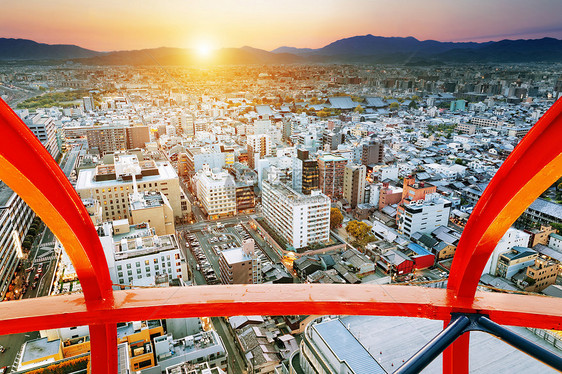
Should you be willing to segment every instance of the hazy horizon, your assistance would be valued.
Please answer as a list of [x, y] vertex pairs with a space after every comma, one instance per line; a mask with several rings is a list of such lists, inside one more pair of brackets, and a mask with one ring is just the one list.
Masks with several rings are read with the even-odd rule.
[[469, 41], [480, 42], [508, 39], [538, 39], [544, 37], [562, 38], [562, 2], [551, 0], [526, 1], [520, 0], [497, 0], [492, 2], [483, 0], [460, 0], [455, 2], [436, 0], [395, 2], [388, 0], [358, 0], [348, 1], [336, 0], [299, 2], [295, 0], [287, 0], [273, 4], [256, 0], [248, 0], [238, 3], [221, 0], [194, 3], [175, 0], [159, 3], [125, 0], [118, 2], [103, 0], [94, 3], [78, 3], [67, 0], [55, 0], [48, 2], [31, 0], [5, 4], [0, 19], [0, 33], [1, 37], [28, 39], [47, 44], [71, 44], [98, 51], [130, 50], [162, 47], [197, 48], [202, 45], [212, 49], [248, 46], [269, 51], [282, 46], [302, 48], [319, 48], [342, 38], [369, 34], [388, 37], [414, 37], [419, 40], [431, 40], [463, 42]]

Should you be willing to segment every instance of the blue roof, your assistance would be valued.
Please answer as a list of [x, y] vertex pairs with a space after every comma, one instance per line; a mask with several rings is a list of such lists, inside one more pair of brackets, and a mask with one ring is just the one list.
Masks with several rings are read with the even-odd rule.
[[344, 325], [339, 318], [313, 325], [313, 327], [339, 360], [346, 362], [355, 374], [386, 374], [386, 372], [382, 367], [375, 359]]
[[350, 97], [331, 97], [330, 96], [329, 101], [333, 108], [342, 109], [352, 109], [356, 108], [359, 103], [354, 103], [351, 99]]
[[414, 252], [418, 255], [431, 255], [431, 253], [424, 248], [419, 245], [414, 243], [410, 243], [409, 245], [408, 243], [408, 248]]

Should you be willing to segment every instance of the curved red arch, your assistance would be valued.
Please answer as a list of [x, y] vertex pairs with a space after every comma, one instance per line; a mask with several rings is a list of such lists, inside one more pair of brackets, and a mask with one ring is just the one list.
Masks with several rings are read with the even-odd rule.
[[[115, 372], [117, 367], [115, 323], [132, 319], [214, 315], [301, 313], [328, 314], [361, 314], [404, 315], [447, 320], [452, 312], [488, 313], [498, 323], [560, 329], [562, 325], [562, 309], [559, 301], [535, 296], [520, 296], [475, 292], [479, 276], [486, 261], [497, 242], [517, 217], [539, 194], [562, 174], [561, 146], [555, 135], [562, 133], [562, 102], [557, 102], [521, 142], [493, 178], [467, 224], [454, 260], [448, 290], [421, 289], [399, 286], [270, 285], [202, 287], [183, 289], [112, 291], [108, 269], [100, 243], [89, 217], [78, 196], [56, 163], [31, 132], [4, 102], [0, 100], [0, 125], [4, 135], [0, 140], [0, 178], [22, 197], [60, 239], [75, 266], [84, 290], [84, 297], [75, 295], [0, 303], [0, 333], [5, 333], [86, 323], [91, 326], [93, 372]], [[444, 372], [468, 373], [468, 337], [462, 337], [444, 354]]]

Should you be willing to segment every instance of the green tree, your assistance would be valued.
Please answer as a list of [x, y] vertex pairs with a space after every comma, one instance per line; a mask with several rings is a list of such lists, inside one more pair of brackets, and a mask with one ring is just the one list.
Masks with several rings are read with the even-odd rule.
[[364, 111], [364, 110], [361, 105], [359, 105], [353, 110], [358, 113], [363, 113]]
[[335, 229], [336, 228], [343, 222], [343, 218], [344, 218], [341, 212], [338, 208], [331, 208], [330, 215], [330, 225], [331, 229]]
[[417, 105], [415, 101], [412, 100], [409, 104], [409, 106], [408, 104], [409, 109], [417, 109]]
[[399, 104], [398, 102], [395, 102], [391, 103], [389, 107], [392, 109], [396, 109], [399, 108]]

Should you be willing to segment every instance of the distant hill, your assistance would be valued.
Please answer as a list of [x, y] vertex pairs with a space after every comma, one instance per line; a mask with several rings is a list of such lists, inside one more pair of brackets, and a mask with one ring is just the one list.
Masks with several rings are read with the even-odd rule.
[[441, 42], [432, 40], [421, 41], [413, 37], [384, 37], [369, 35], [341, 39], [317, 49], [288, 47], [284, 46], [271, 51], [267, 51], [250, 47], [234, 48], [224, 48], [213, 52], [207, 60], [203, 60], [192, 50], [166, 47], [140, 50], [107, 52], [98, 52], [71, 45], [51, 45], [39, 43], [29, 40], [0, 38], [0, 61], [23, 60], [29, 61], [36, 60], [72, 60], [79, 63], [93, 65], [199, 65], [205, 61], [211, 64], [279, 64], [302, 63], [373, 63], [419, 65], [427, 66], [450, 63], [485, 63], [550, 62], [562, 62], [562, 40], [547, 38], [527, 40], [504, 40], [496, 42], [474, 43]]
[[[171, 48], [163, 47], [163, 48], [113, 52], [89, 58], [74, 59], [74, 61], [84, 64], [99, 65], [183, 65], [200, 64], [202, 60], [194, 51], [189, 49]], [[304, 62], [303, 58], [299, 56], [284, 53], [276, 54], [263, 50], [250, 47], [244, 47], [240, 48], [224, 48], [213, 52], [208, 59], [209, 63], [225, 65], [236, 64], [258, 64], [287, 63]]]
[[317, 49], [281, 47], [271, 51], [275, 53], [282, 52], [295, 54], [305, 57], [310, 61], [319, 62], [344, 62], [389, 63], [427, 64], [440, 63], [507, 62], [535, 62], [546, 61], [551, 62], [562, 61], [562, 40], [548, 38], [525, 40], [504, 40], [496, 42], [477, 43], [473, 42], [460, 43], [456, 42], [442, 42], [431, 40], [420, 41], [413, 37], [384, 37], [369, 35], [341, 39]]
[[22, 39], [0, 38], [0, 60], [56, 60], [78, 58], [90, 57], [102, 54], [101, 52], [86, 49], [73, 45], [65, 45], [59, 44], [53, 45], [40, 43], [30, 40]]

